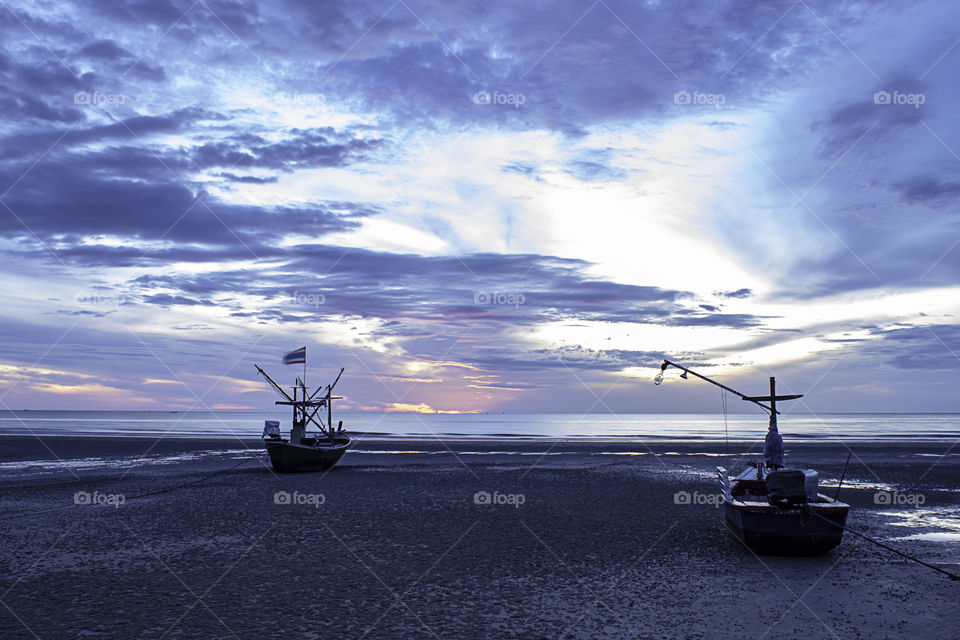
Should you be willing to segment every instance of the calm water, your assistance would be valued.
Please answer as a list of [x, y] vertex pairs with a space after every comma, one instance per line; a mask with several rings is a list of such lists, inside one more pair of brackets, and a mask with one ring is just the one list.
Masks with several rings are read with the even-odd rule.
[[[346, 431], [386, 438], [433, 437], [466, 438], [538, 437], [693, 440], [754, 440], [766, 433], [765, 414], [730, 414], [725, 421], [720, 414], [600, 414], [584, 416], [569, 414], [484, 414], [462, 415], [344, 413], [334, 417], [343, 420]], [[224, 411], [162, 412], [128, 411], [0, 411], [0, 434], [75, 435], [91, 436], [260, 437], [264, 419], [279, 419], [282, 431], [290, 428], [289, 414], [284, 412], [230, 410]], [[934, 440], [953, 441], [960, 438], [960, 414], [796, 414], [780, 416], [780, 430], [786, 436], [815, 440]]]

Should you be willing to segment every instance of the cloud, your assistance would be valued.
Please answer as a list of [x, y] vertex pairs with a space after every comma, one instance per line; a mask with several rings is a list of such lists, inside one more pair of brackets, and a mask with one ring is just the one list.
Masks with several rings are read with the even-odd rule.
[[911, 370], [955, 370], [960, 362], [956, 354], [960, 354], [960, 324], [933, 324], [929, 326], [896, 328], [880, 332], [882, 339], [876, 350], [885, 356], [888, 363], [900, 369]]
[[201, 169], [216, 167], [260, 168], [289, 171], [294, 168], [325, 167], [343, 166], [360, 159], [382, 146], [383, 140], [358, 139], [336, 131], [330, 127], [304, 131], [296, 129], [290, 130], [288, 139], [277, 142], [269, 143], [260, 138], [253, 142], [248, 134], [239, 140], [229, 140], [205, 144], [191, 151], [191, 164]]
[[222, 172], [215, 175], [229, 181], [247, 184], [272, 184], [278, 182], [278, 178], [275, 176], [268, 177], [246, 176], [238, 175], [228, 172]]
[[212, 305], [213, 303], [207, 299], [203, 301], [177, 295], [161, 294], [154, 294], [143, 299], [145, 303], [163, 307], [175, 305], [187, 306], [204, 305]]
[[[809, 319], [825, 298], [848, 292], [928, 291], [935, 298], [960, 275], [955, 169], [960, 132], [946, 107], [956, 102], [948, 34], [957, 17], [935, 2], [910, 12], [893, 3], [877, 3], [866, 16], [858, 3], [602, 3], [581, 5], [534, 2], [489, 7], [433, 2], [415, 5], [293, 0], [273, 5], [231, 0], [127, 0], [108, 5], [34, 4], [1, 11], [0, 94], [0, 224], [10, 296], [0, 327], [24, 340], [5, 346], [4, 358], [17, 363], [43, 352], [66, 328], [76, 332], [48, 357], [64, 365], [79, 362], [106, 385], [140, 393], [135, 384], [106, 378], [118, 359], [145, 379], [157, 378], [159, 365], [144, 348], [195, 368], [211, 367], [265, 335], [258, 357], [281, 350], [291, 332], [311, 336], [326, 362], [353, 358], [397, 383], [431, 387], [409, 405], [441, 408], [515, 401], [520, 408], [575, 407], [581, 383], [605, 384], [628, 368], [655, 366], [665, 345], [705, 364], [789, 341], [826, 346], [852, 359], [876, 357], [896, 373], [932, 364], [946, 373], [955, 340], [951, 312], [898, 319], [894, 330], [876, 309], [856, 319]], [[383, 392], [372, 379], [356, 382], [366, 407]], [[78, 301], [79, 291], [95, 291], [113, 303]], [[80, 390], [83, 379], [43, 382]], [[163, 396], [171, 403], [190, 402], [181, 390]], [[922, 106], [895, 97], [923, 94]], [[622, 406], [638, 408], [632, 391]], [[405, 369], [425, 362], [422, 375]]]
[[900, 199], [907, 204], [923, 204], [934, 208], [938, 208], [952, 203], [960, 193], [960, 183], [949, 181], [943, 181], [926, 176], [918, 176], [911, 179], [897, 184], [894, 188]]
[[714, 295], [724, 298], [743, 299], [751, 297], [753, 295], [753, 291], [748, 288], [743, 288], [732, 291], [718, 291], [714, 292]]

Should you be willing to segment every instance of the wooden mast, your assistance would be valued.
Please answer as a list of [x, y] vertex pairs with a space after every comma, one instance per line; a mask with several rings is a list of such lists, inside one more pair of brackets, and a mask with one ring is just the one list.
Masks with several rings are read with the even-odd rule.
[[327, 396], [326, 394], [328, 419], [327, 424], [329, 436], [332, 441], [334, 438], [334, 431], [332, 425], [332, 400], [333, 398], [331, 394], [332, 392], [332, 385], [328, 385], [327, 388]]
[[771, 376], [769, 380], [770, 395], [769, 393], [771, 410], [769, 422], [769, 428], [772, 430], [776, 429], [777, 425], [777, 418], [776, 401], [777, 399], [775, 391], [775, 377]]

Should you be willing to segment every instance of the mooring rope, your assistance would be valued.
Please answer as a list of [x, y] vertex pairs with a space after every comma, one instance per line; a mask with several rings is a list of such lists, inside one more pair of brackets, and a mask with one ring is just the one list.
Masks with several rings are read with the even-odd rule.
[[955, 574], [917, 558], [883, 543], [868, 536], [851, 529], [845, 525], [839, 525], [835, 522], [821, 515], [816, 513], [813, 509], [808, 507], [808, 510], [814, 515], [828, 522], [834, 526], [839, 526], [845, 531], [862, 538], [883, 548], [893, 552], [903, 557], [932, 569], [948, 576], [953, 580], [960, 580], [960, 575]]
[[729, 452], [729, 437], [728, 433], [727, 412], [727, 406], [725, 390], [721, 388], [720, 391], [724, 425], [725, 435], [725, 446], [728, 454]]

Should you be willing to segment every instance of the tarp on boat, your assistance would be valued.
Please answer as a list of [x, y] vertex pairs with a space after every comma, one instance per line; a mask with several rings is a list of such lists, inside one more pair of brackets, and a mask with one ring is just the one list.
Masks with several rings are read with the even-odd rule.
[[769, 471], [766, 480], [767, 496], [769, 504], [780, 507], [786, 507], [808, 503], [805, 475], [803, 471], [793, 469], [789, 470]]

